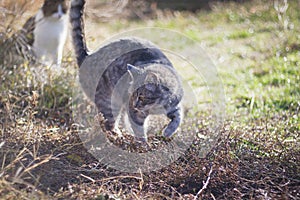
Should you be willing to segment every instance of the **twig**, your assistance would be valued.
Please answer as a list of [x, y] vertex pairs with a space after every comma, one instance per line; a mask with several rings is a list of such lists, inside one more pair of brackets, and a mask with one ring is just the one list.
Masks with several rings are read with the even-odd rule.
[[79, 175], [89, 180], [94, 183], [97, 182], [92, 178], [83, 174], [81, 174]]
[[207, 179], [206, 180], [203, 184], [203, 187], [199, 190], [194, 198], [194, 200], [198, 200], [197, 199], [203, 192], [207, 187], [211, 178], [211, 174], [213, 170], [213, 167], [211, 167], [209, 172], [208, 175]]
[[143, 188], [144, 182], [143, 175], [141, 169], [139, 169], [141, 180], [140, 178], [139, 185], [139, 189], [142, 190]]
[[116, 176], [112, 177], [104, 178], [98, 181], [108, 181], [116, 179], [123, 179], [128, 178], [133, 179], [142, 180], [142, 177], [133, 176], [127, 175], [129, 176]]
[[[35, 164], [34, 164], [31, 166], [25, 169], [23, 172], [24, 173], [28, 172], [37, 167], [43, 164], [48, 162], [52, 159], [52, 155], [48, 155], [48, 156], [39, 162]], [[42, 158], [38, 158], [36, 160], [40, 159]]]

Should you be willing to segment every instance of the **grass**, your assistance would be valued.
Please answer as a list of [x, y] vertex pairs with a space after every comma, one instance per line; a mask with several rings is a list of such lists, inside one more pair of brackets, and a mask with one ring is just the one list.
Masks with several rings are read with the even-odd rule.
[[[73, 118], [72, 106], [76, 100], [76, 67], [73, 61], [69, 59], [71, 45], [67, 44], [64, 65], [66, 71], [59, 76], [55, 75], [51, 70], [32, 66], [25, 62], [20, 64], [10, 63], [0, 65], [0, 199], [192, 199], [278, 199], [299, 199], [300, 167], [300, 121], [299, 117], [300, 99], [300, 80], [299, 67], [300, 63], [299, 22], [298, 1], [288, 1], [290, 7], [283, 13], [277, 12], [272, 2], [266, 1], [243, 3], [213, 4], [212, 11], [201, 11], [192, 14], [187, 12], [159, 12], [156, 18], [142, 20], [112, 19], [107, 23], [88, 16], [86, 23], [87, 41], [91, 49], [96, 49], [105, 39], [116, 33], [135, 28], [150, 27], [154, 26], [179, 31], [200, 44], [204, 51], [216, 65], [226, 93], [226, 118], [221, 130], [221, 139], [213, 149], [203, 159], [198, 156], [201, 151], [201, 138], [208, 134], [211, 117], [208, 113], [199, 113], [186, 119], [184, 134], [197, 133], [199, 136], [182, 156], [173, 163], [157, 171], [149, 173], [122, 173], [102, 164], [89, 153], [78, 136], [79, 123]], [[190, 72], [184, 71], [184, 76], [191, 74], [188, 80], [195, 91], [205, 87], [204, 82]], [[193, 44], [170, 40], [170, 47], [178, 50], [189, 47], [192, 53]], [[201, 101], [210, 101], [204, 89]], [[180, 60], [175, 60], [175, 65], [181, 65]], [[4, 24], [0, 32], [6, 32]], [[39, 70], [44, 70], [41, 78]], [[4, 3], [5, 8], [13, 9]], [[20, 26], [16, 24], [15, 30]]]

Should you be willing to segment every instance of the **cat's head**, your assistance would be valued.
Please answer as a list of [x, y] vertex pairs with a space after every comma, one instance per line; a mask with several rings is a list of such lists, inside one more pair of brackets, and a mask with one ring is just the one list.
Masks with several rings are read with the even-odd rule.
[[168, 98], [172, 95], [170, 89], [165, 85], [163, 83], [161, 75], [154, 72], [150, 70], [144, 69], [130, 65], [128, 65], [128, 71], [130, 75], [132, 88], [130, 100], [131, 104], [135, 109], [142, 110], [149, 110], [159, 105], [163, 104], [164, 101], [168, 101]]
[[45, 1], [42, 7], [42, 10], [45, 17], [48, 17], [59, 20], [60, 19], [65, 15], [67, 14], [69, 6], [68, 0], [45, 0]]

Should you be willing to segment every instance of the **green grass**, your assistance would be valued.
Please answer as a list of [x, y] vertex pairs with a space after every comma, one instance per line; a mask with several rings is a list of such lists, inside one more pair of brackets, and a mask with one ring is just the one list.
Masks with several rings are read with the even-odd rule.
[[238, 31], [229, 35], [228, 38], [229, 39], [240, 39], [238, 38], [243, 39], [250, 37], [252, 35], [251, 31], [243, 30], [244, 31], [239, 31], [238, 33]]

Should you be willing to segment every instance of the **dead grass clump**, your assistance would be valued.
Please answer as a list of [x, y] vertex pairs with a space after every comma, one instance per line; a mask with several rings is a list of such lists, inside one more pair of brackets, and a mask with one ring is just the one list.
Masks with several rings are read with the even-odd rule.
[[[0, 5], [1, 14], [0, 17], [0, 64], [4, 65], [7, 67], [13, 64], [20, 64], [25, 59], [30, 60], [32, 57], [32, 53], [30, 48], [27, 43], [27, 36], [22, 32], [21, 28], [28, 18], [32, 16], [32, 13], [35, 13], [40, 6], [43, 1], [29, 1], [21, 0], [15, 1], [1, 0]], [[18, 59], [21, 62], [17, 62]]]
[[[55, 198], [76, 199], [80, 198], [127, 199], [193, 199], [197, 198], [208, 199], [252, 199], [256, 198], [291, 199], [299, 198], [300, 169], [299, 164], [300, 157], [299, 140], [299, 130], [296, 123], [291, 122], [295, 113], [285, 113], [285, 115], [250, 120], [247, 126], [228, 121], [221, 131], [222, 139], [214, 149], [204, 158], [198, 157], [202, 147], [196, 139], [189, 149], [175, 162], [155, 172], [130, 174], [122, 173], [110, 168], [93, 157], [83, 145], [77, 134], [76, 123], [59, 123], [64, 116], [55, 114], [63, 107], [52, 107], [48, 108], [51, 112], [45, 117], [37, 116], [40, 106], [46, 106], [39, 103], [42, 97], [33, 92], [24, 95], [16, 96], [1, 100], [2, 107], [1, 112], [2, 127], [1, 138], [3, 142], [0, 149], [2, 167], [0, 173], [0, 182], [3, 193], [2, 198], [8, 198], [12, 196], [18, 198], [43, 198], [45, 193]], [[69, 112], [65, 103], [65, 108], [60, 112]], [[187, 128], [183, 134], [190, 134]], [[192, 119], [190, 126], [195, 126]], [[208, 120], [203, 118], [204, 123]]]

